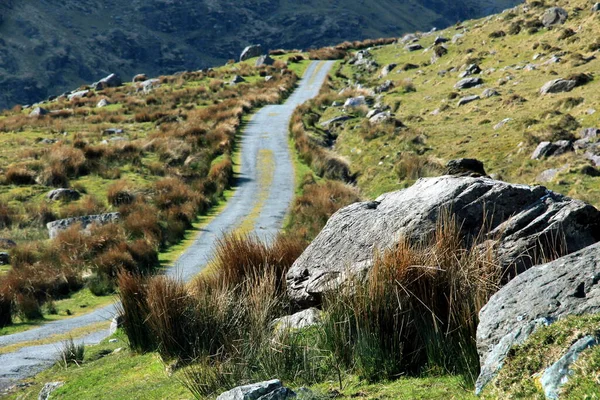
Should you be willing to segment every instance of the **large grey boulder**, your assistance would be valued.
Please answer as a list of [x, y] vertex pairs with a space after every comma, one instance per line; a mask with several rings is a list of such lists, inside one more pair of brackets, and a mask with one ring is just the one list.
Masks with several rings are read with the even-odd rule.
[[393, 247], [401, 236], [413, 242], [426, 240], [434, 232], [439, 215], [447, 210], [455, 216], [467, 240], [477, 237], [486, 223], [490, 230], [486, 237], [495, 245], [501, 265], [508, 277], [527, 269], [536, 263], [542, 255], [552, 251], [559, 237], [564, 238], [563, 252], [568, 253], [582, 249], [600, 240], [600, 211], [588, 204], [550, 191], [544, 187], [511, 184], [482, 177], [443, 176], [435, 178], [423, 178], [407, 189], [382, 195], [374, 201], [353, 204], [335, 213], [321, 232], [293, 265], [287, 275], [288, 293], [292, 300], [304, 307], [320, 303], [324, 292], [335, 289], [351, 275], [360, 275], [372, 268], [374, 251]]
[[551, 324], [555, 321], [570, 315], [580, 315], [600, 312], [600, 244], [595, 244], [580, 251], [563, 257], [549, 263], [533, 267], [515, 278], [498, 291], [481, 310], [479, 315], [480, 321], [477, 330], [477, 346], [480, 357], [481, 373], [477, 381], [476, 388], [478, 392], [496, 375], [511, 347], [522, 343], [540, 326]]
[[223, 393], [217, 397], [217, 400], [281, 400], [290, 399], [296, 397], [296, 394], [292, 391], [284, 387], [280, 381], [276, 379], [268, 381], [238, 387]]
[[454, 87], [457, 89], [466, 89], [478, 86], [484, 83], [482, 79], [478, 77], [473, 77], [475, 78], [465, 78], [459, 81]]
[[545, 11], [541, 18], [543, 25], [548, 28], [557, 25], [564, 24], [568, 17], [568, 12], [562, 8], [558, 7], [551, 7]]
[[76, 224], [80, 224], [82, 230], [86, 230], [94, 224], [103, 225], [116, 222], [120, 219], [120, 213], [116, 212], [103, 214], [74, 217], [50, 222], [46, 225], [51, 239], [55, 238], [61, 231], [63, 231]]
[[264, 52], [262, 47], [259, 43], [258, 45], [251, 45], [246, 47], [242, 52], [240, 56], [240, 61], [244, 61], [248, 59], [261, 56]]
[[572, 90], [576, 86], [577, 82], [575, 80], [555, 79], [544, 84], [540, 90], [540, 94], [544, 95], [545, 94], [568, 92]]

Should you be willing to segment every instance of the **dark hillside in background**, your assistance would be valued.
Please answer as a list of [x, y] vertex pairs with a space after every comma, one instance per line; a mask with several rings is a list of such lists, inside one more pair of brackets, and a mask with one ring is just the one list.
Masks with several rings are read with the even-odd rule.
[[125, 80], [140, 72], [151, 76], [218, 65], [238, 56], [244, 46], [259, 42], [268, 48], [308, 48], [367, 38], [398, 36], [406, 32], [444, 27], [463, 19], [472, 18], [499, 11], [517, 4], [518, 0], [388, 0], [375, 1], [355, 0], [308, 0], [301, 2], [290, 0], [1, 0], [0, 5], [0, 108], [7, 108], [17, 104], [29, 104], [97, 80], [112, 72], [118, 72]]

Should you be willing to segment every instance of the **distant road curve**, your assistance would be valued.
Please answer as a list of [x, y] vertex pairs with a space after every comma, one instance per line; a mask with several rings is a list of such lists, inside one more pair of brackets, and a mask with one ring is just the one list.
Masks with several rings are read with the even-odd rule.
[[[236, 229], [243, 221], [251, 219], [253, 231], [266, 240], [273, 238], [282, 228], [283, 221], [293, 199], [295, 188], [293, 165], [288, 143], [288, 125], [294, 110], [300, 105], [317, 96], [332, 66], [333, 61], [314, 61], [308, 67], [303, 78], [294, 92], [283, 104], [265, 106], [253, 116], [244, 131], [241, 143], [241, 169], [234, 195], [229, 200], [224, 210], [202, 229], [194, 243], [180, 256], [174, 267], [168, 270], [167, 275], [189, 280], [203, 269], [212, 257], [216, 241], [221, 234]], [[55, 343], [25, 347], [14, 352], [0, 355], [0, 392], [19, 380], [36, 374], [54, 363], [57, 351], [61, 344], [59, 340]], [[81, 316], [47, 323], [40, 327], [23, 332], [0, 337], [0, 347], [26, 342], [48, 339], [52, 336], [67, 334], [76, 329], [113, 319], [117, 306], [113, 304]], [[89, 344], [96, 344], [107, 336], [109, 332], [102, 330], [77, 340]]]

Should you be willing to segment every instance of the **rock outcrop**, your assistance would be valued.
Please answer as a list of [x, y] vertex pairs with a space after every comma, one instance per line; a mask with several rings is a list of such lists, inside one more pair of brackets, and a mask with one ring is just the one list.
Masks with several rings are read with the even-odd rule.
[[511, 281], [493, 296], [480, 312], [480, 321], [477, 331], [477, 346], [480, 357], [481, 371], [476, 387], [478, 393], [494, 377], [501, 367], [502, 363], [511, 347], [524, 342], [539, 326], [548, 325], [561, 318], [571, 315], [580, 315], [600, 312], [600, 244], [595, 244], [575, 253], [566, 256], [549, 263], [533, 267]]
[[408, 189], [382, 195], [377, 200], [350, 205], [332, 216], [323, 230], [293, 265], [287, 275], [288, 295], [302, 307], [320, 303], [323, 293], [338, 286], [351, 274], [361, 274], [371, 268], [375, 250], [389, 248], [397, 243], [400, 235], [412, 241], [424, 241], [434, 232], [437, 220], [446, 209], [455, 216], [467, 240], [477, 237], [485, 224], [490, 229], [486, 239], [493, 240], [500, 262], [508, 277], [525, 270], [539, 262], [543, 255], [559, 250], [566, 254], [582, 249], [600, 240], [600, 211], [589, 204], [560, 195], [540, 186], [515, 185], [482, 177], [441, 176], [443, 177], [421, 179]]
[[82, 230], [86, 230], [94, 224], [100, 225], [104, 225], [109, 223], [113, 223], [120, 219], [120, 213], [114, 212], [115, 213], [110, 213], [69, 218], [50, 222], [46, 225], [51, 239], [56, 237], [61, 232], [76, 224], [80, 224]]

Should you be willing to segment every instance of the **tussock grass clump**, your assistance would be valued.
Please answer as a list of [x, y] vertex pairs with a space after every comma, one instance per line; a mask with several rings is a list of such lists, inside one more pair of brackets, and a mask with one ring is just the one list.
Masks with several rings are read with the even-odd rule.
[[356, 280], [324, 298], [324, 309], [327, 315], [324, 331], [326, 343], [337, 359], [347, 368], [353, 368], [363, 378], [373, 381], [408, 373], [417, 374], [427, 370], [463, 374], [472, 382], [477, 377], [478, 360], [475, 340], [478, 312], [497, 289], [500, 275], [498, 266], [491, 251], [480, 247], [466, 248], [455, 220], [447, 215], [438, 222], [436, 231], [427, 242], [416, 244], [401, 239], [396, 247], [376, 254], [373, 267], [364, 281]]
[[74, 341], [72, 337], [68, 340], [63, 342], [62, 347], [59, 352], [58, 361], [59, 365], [66, 369], [71, 365], [75, 365], [79, 366], [83, 363], [85, 351], [85, 346], [83, 343], [77, 344]]
[[12, 166], [8, 168], [5, 174], [5, 179], [8, 184], [21, 185], [30, 185], [35, 183], [35, 178], [34, 174], [30, 171], [22, 167]]
[[277, 281], [277, 287], [282, 291], [285, 275], [293, 263], [305, 249], [307, 243], [297, 236], [279, 235], [270, 245], [252, 235], [228, 234], [219, 239], [215, 256], [215, 261], [218, 279], [225, 287], [234, 287], [242, 283], [255, 274], [261, 274], [268, 270], [274, 275]]

